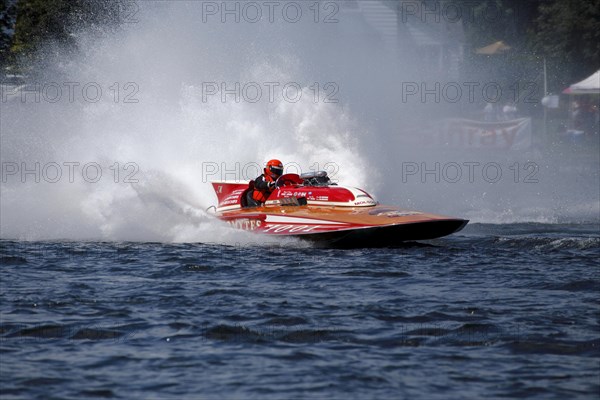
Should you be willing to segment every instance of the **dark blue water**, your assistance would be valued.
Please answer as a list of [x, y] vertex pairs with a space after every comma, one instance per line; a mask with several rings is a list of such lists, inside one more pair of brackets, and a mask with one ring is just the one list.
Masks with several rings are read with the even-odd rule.
[[1, 241], [0, 332], [0, 385], [2, 398], [233, 398], [254, 399], [305, 398], [334, 399], [405, 398], [416, 399], [499, 398], [598, 399], [600, 392], [600, 237], [598, 225], [521, 225], [471, 225], [463, 232], [444, 239], [392, 249], [325, 250], [290, 246], [270, 247], [193, 244]]

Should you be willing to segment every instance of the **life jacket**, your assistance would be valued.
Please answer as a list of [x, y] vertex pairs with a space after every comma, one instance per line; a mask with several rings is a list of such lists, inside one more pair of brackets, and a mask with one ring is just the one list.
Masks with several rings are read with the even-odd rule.
[[[265, 203], [271, 193], [271, 191], [267, 189], [263, 191], [259, 190], [255, 185], [252, 197], [255, 201], [262, 203]], [[274, 180], [271, 176], [267, 174], [264, 174], [260, 176], [262, 176], [266, 182], [274, 182]]]

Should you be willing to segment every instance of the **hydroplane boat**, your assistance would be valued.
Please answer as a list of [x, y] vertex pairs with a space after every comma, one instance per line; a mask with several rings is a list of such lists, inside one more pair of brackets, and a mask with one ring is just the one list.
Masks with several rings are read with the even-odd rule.
[[216, 216], [236, 228], [267, 235], [282, 236], [292, 236], [311, 241], [321, 247], [380, 247], [397, 245], [407, 241], [429, 240], [449, 235], [463, 229], [469, 220], [404, 209], [380, 204], [367, 192], [358, 188], [338, 185], [332, 182], [325, 171], [300, 174], [284, 174], [275, 181], [276, 187], [264, 204], [258, 207], [248, 207], [246, 194], [253, 189], [253, 182], [214, 181], [212, 184], [218, 199], [218, 205], [214, 207]]

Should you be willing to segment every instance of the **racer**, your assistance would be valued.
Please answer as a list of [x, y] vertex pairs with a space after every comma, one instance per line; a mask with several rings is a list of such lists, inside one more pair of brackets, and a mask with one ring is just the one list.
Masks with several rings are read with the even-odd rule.
[[264, 169], [264, 173], [262, 174], [254, 180], [254, 185], [253, 190], [249, 191], [247, 195], [247, 207], [257, 207], [263, 205], [275, 188], [275, 182], [283, 173], [283, 163], [277, 159], [273, 159], [268, 161]]

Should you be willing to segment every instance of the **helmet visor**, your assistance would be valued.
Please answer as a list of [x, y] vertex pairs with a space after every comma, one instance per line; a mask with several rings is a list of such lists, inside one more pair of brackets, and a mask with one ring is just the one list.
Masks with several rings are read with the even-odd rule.
[[270, 170], [273, 174], [277, 176], [281, 176], [283, 173], [283, 168], [281, 168], [274, 166], [269, 166]]

